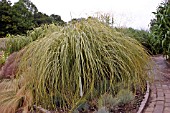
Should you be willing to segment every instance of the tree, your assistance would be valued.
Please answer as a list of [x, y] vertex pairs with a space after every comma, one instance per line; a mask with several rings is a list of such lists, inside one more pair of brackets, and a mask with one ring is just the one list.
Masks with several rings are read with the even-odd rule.
[[27, 30], [31, 30], [35, 27], [38, 27], [42, 25], [43, 24], [49, 24], [53, 23], [57, 24], [62, 25], [65, 23], [61, 18], [59, 15], [55, 15], [53, 14], [50, 16], [49, 16], [46, 14], [38, 11], [37, 7], [29, 0], [20, 0], [17, 2], [12, 6], [11, 7], [11, 2], [6, 0], [1, 0], [0, 3], [0, 37], [4, 37], [8, 34], [15, 34], [13, 35], [20, 34], [26, 34], [27, 32]]
[[61, 21], [61, 16], [53, 14], [50, 15], [50, 16], [53, 20], [54, 21]]
[[32, 8], [30, 7], [35, 5], [29, 5], [33, 3], [28, 0], [18, 0], [20, 1], [16, 3], [12, 6], [13, 16], [12, 18], [14, 22], [13, 26], [14, 26], [17, 28], [13, 31], [18, 34], [23, 34], [23, 33], [25, 34], [27, 30], [31, 30], [34, 26], [33, 20], [34, 22], [34, 15], [33, 17], [34, 13], [38, 10], [37, 9], [36, 7], [32, 7]]
[[12, 29], [12, 25], [10, 24], [12, 24], [12, 20], [11, 7], [11, 2], [9, 1], [3, 0], [1, 1], [0, 2], [0, 37], [4, 37], [6, 34], [10, 33], [11, 29]]
[[42, 25], [43, 24], [48, 24], [52, 23], [52, 19], [47, 15], [43, 13], [39, 12], [35, 14], [34, 15], [34, 23], [37, 27]]
[[22, 1], [30, 13], [31, 12], [33, 15], [38, 12], [38, 9], [37, 8], [31, 1], [27, 0], [19, 0]]
[[65, 23], [61, 18], [61, 16], [53, 14], [51, 14], [50, 17], [51, 18], [53, 23], [58, 23], [60, 25], [64, 25]]

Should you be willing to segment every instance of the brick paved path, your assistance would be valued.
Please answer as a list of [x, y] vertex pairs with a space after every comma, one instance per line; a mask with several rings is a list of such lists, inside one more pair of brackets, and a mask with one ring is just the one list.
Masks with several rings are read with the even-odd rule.
[[144, 113], [170, 113], [170, 66], [169, 68], [165, 61], [163, 57], [161, 56], [156, 56], [158, 57], [153, 57], [153, 60], [156, 62], [157, 66], [155, 66], [154, 73], [154, 77], [155, 75], [154, 81], [151, 85], [151, 93], [148, 104], [146, 107], [146, 110], [145, 108]]

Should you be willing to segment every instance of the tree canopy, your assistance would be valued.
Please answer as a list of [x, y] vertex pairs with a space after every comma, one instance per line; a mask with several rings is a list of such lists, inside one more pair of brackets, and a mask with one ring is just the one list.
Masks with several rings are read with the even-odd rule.
[[61, 18], [61, 16], [53, 14], [52, 14], [49, 16], [46, 14], [38, 11], [38, 8], [29, 0], [20, 0], [12, 5], [13, 4], [9, 1], [5, 0], [1, 0], [0, 3], [0, 37], [4, 37], [8, 34], [12, 34], [16, 35], [17, 34], [26, 34], [27, 30], [30, 30], [36, 27], [38, 27], [42, 25], [43, 24], [50, 24], [52, 23], [62, 25], [65, 23]]

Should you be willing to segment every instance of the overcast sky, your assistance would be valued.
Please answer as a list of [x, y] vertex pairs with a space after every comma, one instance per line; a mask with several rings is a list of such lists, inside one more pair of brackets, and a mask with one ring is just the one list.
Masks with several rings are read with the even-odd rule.
[[[122, 26], [127, 27], [131, 27], [139, 29], [147, 29], [151, 19], [154, 17], [152, 13], [154, 11], [156, 11], [156, 7], [160, 4], [162, 0], [31, 0], [37, 7], [39, 11], [45, 13], [49, 15], [51, 14], [55, 14], [60, 15], [63, 20], [67, 22], [68, 21], [72, 19], [70, 18], [76, 18], [92, 16], [97, 12], [108, 13], [114, 17], [115, 25], [120, 27]], [[12, 3], [19, 1], [17, 0], [11, 0]]]

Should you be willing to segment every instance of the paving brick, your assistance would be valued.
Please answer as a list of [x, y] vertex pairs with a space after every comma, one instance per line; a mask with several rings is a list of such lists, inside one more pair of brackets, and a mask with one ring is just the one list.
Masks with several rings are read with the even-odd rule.
[[164, 105], [164, 101], [158, 101], [157, 100], [156, 105]]
[[157, 92], [158, 97], [164, 97], [164, 95], [163, 91], [161, 92]]
[[146, 111], [143, 113], [154, 113], [150, 111], [151, 112]]
[[170, 113], [170, 107], [166, 107], [165, 106], [164, 111], [169, 111], [169, 113]]
[[149, 87], [152, 89], [156, 89], [156, 87], [152, 85]]
[[162, 113], [170, 113], [169, 111], [165, 111]]
[[170, 89], [168, 90], [164, 90], [164, 93], [169, 94], [170, 94]]
[[170, 98], [170, 94], [165, 94], [165, 98]]
[[163, 113], [163, 108], [157, 108], [159, 109], [154, 109], [153, 113]]
[[156, 103], [154, 102], [153, 102], [149, 104], [149, 107], [155, 107]]
[[165, 101], [165, 107], [170, 107], [170, 103], [166, 103]]
[[170, 99], [168, 98], [164, 100], [166, 101], [165, 102], [169, 103], [170, 101]]
[[151, 99], [156, 99], [158, 97], [154, 96], [150, 96]]
[[154, 107], [148, 107], [146, 110], [146, 112], [153, 112], [154, 111]]
[[151, 97], [156, 97], [156, 94], [152, 93], [154, 94], [151, 94]]
[[[164, 98], [165, 97], [157, 97], [156, 99], [157, 101], [161, 101], [162, 100], [163, 102]], [[170, 100], [169, 99], [169, 101], [170, 101]]]
[[164, 109], [164, 113], [170, 113], [170, 107], [165, 107]]
[[156, 102], [157, 100], [157, 98], [151, 98], [150, 102], [151, 101], [152, 102]]
[[156, 88], [157, 87], [161, 87], [162, 85], [159, 83], [155, 83]]
[[168, 88], [170, 87], [164, 87], [161, 89], [166, 90], [170, 89]]
[[153, 90], [152, 93], [155, 94], [158, 92], [155, 90]]
[[166, 89], [165, 90], [167, 89], [168, 91], [169, 87], [168, 85], [162, 85], [162, 89]]
[[161, 86], [156, 86], [157, 89], [161, 89], [163, 87]]
[[163, 84], [162, 87], [168, 87], [168, 85], [167, 84]]
[[163, 92], [163, 89], [162, 88], [160, 89], [161, 88], [157, 89], [157, 92]]
[[162, 113], [164, 108], [164, 106], [162, 105], [156, 105], [156, 107], [154, 109], [153, 113]]

